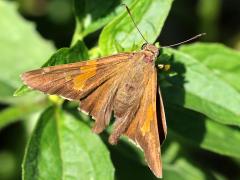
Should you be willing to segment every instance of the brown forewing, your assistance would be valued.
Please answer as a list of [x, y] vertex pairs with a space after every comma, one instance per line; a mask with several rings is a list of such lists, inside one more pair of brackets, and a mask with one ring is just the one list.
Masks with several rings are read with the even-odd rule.
[[125, 61], [126, 63], [131, 56], [131, 53], [124, 53], [94, 60], [62, 65], [52, 66], [39, 69], [27, 72], [21, 75], [21, 77], [24, 83], [33, 89], [39, 90], [45, 93], [50, 94], [54, 94], [59, 95], [65, 98], [73, 100], [79, 100], [84, 97], [107, 80], [116, 75], [117, 71], [124, 67]]

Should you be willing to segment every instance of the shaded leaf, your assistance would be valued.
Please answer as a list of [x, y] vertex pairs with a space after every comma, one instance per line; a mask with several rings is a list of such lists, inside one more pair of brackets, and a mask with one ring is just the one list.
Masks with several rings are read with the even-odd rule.
[[[208, 173], [204, 172], [203, 169], [197, 166], [190, 162], [186, 158], [182, 157], [179, 158], [177, 153], [173, 152], [168, 153], [170, 152], [167, 151], [172, 151], [172, 146], [170, 148], [166, 148], [168, 149], [162, 153], [163, 163], [163, 179], [172, 180], [180, 179], [185, 180], [200, 179], [198, 180], [205, 179], [211, 177]], [[111, 156], [115, 167], [116, 167], [116, 179], [135, 179], [148, 180], [152, 179], [153, 180], [158, 179], [152, 174], [150, 170], [145, 163], [145, 165], [139, 163], [131, 158], [128, 158], [125, 153], [121, 153], [125, 150], [119, 150], [119, 149], [124, 147], [119, 146], [121, 147], [110, 147], [111, 152]], [[173, 158], [175, 159], [170, 161], [167, 160], [169, 155]], [[133, 156], [137, 156], [133, 152], [129, 152]], [[176, 150], [174, 149], [173, 149], [174, 152]], [[131, 169], [131, 171], [128, 170]]]
[[213, 43], [196, 43], [194, 44], [181, 46], [180, 50], [190, 55], [210, 69], [216, 75], [226, 82], [239, 91], [240, 91], [240, 53], [221, 44]]
[[77, 23], [76, 21], [77, 26], [75, 30], [74, 38], [74, 42], [77, 40], [81, 40], [87, 35], [99, 29], [109, 22], [110, 21], [121, 12], [125, 10], [121, 4], [121, 3], [125, 3], [129, 4], [134, 0], [124, 0], [123, 2], [118, 0], [117, 1], [107, 0], [103, 1], [99, 0], [74, 0], [74, 5], [76, 17]]
[[187, 160], [183, 158], [179, 158], [171, 165], [166, 165], [163, 172], [164, 172], [164, 178], [168, 180], [177, 180], [175, 179], [182, 180], [191, 180], [195, 179], [199, 180], [203, 180], [207, 179], [206, 176], [206, 175], [199, 167], [195, 166], [187, 161]]
[[172, 65], [172, 70], [176, 71], [177, 75], [172, 76], [168, 78], [168, 82], [172, 85], [170, 85], [164, 89], [164, 96], [169, 103], [185, 107], [202, 113], [214, 120], [224, 124], [235, 125], [240, 125], [240, 95], [235, 89], [230, 86], [202, 64], [192, 57], [186, 54], [172, 49], [169, 49], [164, 52], [168, 52], [169, 54], [173, 54]]
[[[116, 179], [119, 180], [138, 179], [145, 180], [149, 180], [153, 179], [157, 180], [157, 179], [148, 167], [147, 165], [144, 165], [135, 161], [131, 160], [133, 159], [128, 158], [123, 154], [119, 153], [119, 152], [115, 147], [114, 149], [110, 148], [111, 152], [111, 156], [114, 166], [116, 170], [115, 175], [116, 173]], [[131, 155], [135, 156], [135, 154], [133, 154]], [[163, 175], [164, 177], [164, 174]]]
[[7, 180], [10, 179], [17, 179], [18, 175], [19, 175], [17, 169], [16, 171], [17, 163], [18, 163], [15, 156], [16, 156], [13, 152], [4, 150], [6, 151], [1, 150], [0, 153], [0, 162], [1, 160], [0, 169], [0, 173], [1, 179]]
[[194, 145], [199, 146], [203, 148], [216, 153], [233, 157], [240, 158], [240, 145], [235, 142], [240, 142], [240, 128], [235, 128], [220, 124], [199, 113], [192, 111], [182, 109], [178, 108], [169, 108], [167, 112], [168, 122], [168, 126], [171, 132], [179, 136], [188, 142]]
[[[163, 153], [163, 163], [165, 168], [164, 169], [166, 173], [164, 177], [168, 179], [213, 179], [211, 180], [218, 179], [213, 171], [213, 167], [209, 166], [207, 162], [205, 165], [204, 165], [199, 162], [196, 158], [196, 154], [193, 153], [193, 148], [190, 147], [188, 142], [187, 144], [183, 141], [181, 140], [184, 138], [175, 133], [173, 133], [172, 129], [169, 128], [167, 139], [165, 142], [162, 147]], [[173, 113], [170, 114], [174, 114], [175, 111], [169, 111]], [[194, 134], [191, 135], [194, 136]]]
[[98, 136], [92, 133], [89, 127], [82, 122], [76, 119], [72, 116], [60, 110], [60, 109], [51, 107], [44, 112], [39, 120], [31, 139], [28, 145], [23, 164], [23, 180], [30, 179], [32, 180], [37, 179], [103, 179], [114, 179], [114, 169], [112, 165], [108, 151]]
[[[154, 42], [160, 34], [161, 30], [169, 12], [173, 0], [151, 0], [139, 1], [135, 0], [129, 7], [133, 16], [133, 17], [142, 33], [149, 43], [154, 43]], [[103, 55], [107, 55], [118, 52], [117, 51], [115, 43], [117, 41], [120, 45], [126, 49], [124, 50], [130, 50], [133, 44], [137, 44], [139, 49], [144, 42], [144, 41], [140, 35], [137, 30], [126, 11], [119, 15], [106, 26], [104, 28], [100, 36], [99, 45]]]

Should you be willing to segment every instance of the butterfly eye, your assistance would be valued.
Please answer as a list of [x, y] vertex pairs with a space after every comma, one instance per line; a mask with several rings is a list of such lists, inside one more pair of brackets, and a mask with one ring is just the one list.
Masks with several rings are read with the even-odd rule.
[[146, 46], [148, 43], [144, 43], [141, 48], [143, 50]]

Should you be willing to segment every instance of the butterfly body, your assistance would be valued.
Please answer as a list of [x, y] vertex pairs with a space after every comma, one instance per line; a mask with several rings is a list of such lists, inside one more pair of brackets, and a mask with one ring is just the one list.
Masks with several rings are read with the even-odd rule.
[[[100, 133], [108, 126], [112, 113], [114, 114], [115, 120], [113, 131], [109, 138], [110, 144], [116, 144], [121, 135], [126, 135], [143, 149], [148, 165], [157, 177], [162, 176], [162, 167], [160, 155], [160, 145], [165, 138], [167, 131], [163, 104], [160, 92], [157, 83], [157, 71], [155, 67], [155, 61], [159, 53], [158, 48], [150, 44], [144, 44], [142, 48], [139, 52], [127, 53], [121, 53], [107, 57], [101, 58], [94, 60], [80, 62], [69, 64], [46, 67], [24, 73], [22, 77], [23, 82], [30, 87], [41, 91], [48, 94], [54, 94], [59, 95], [67, 99], [80, 101], [80, 110], [88, 113], [95, 120], [95, 124], [93, 128], [93, 132]], [[157, 122], [158, 113], [160, 110], [160, 118]], [[159, 99], [157, 99], [158, 88], [159, 90]]]

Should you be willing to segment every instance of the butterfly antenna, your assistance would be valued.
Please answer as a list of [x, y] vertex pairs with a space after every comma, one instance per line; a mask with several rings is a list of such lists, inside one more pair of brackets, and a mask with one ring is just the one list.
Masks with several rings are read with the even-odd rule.
[[161, 48], [175, 47], [176, 46], [187, 43], [188, 42], [192, 41], [201, 37], [205, 35], [206, 35], [206, 33], [202, 33], [200, 34], [199, 34], [191, 38], [181, 42], [174, 44], [166, 46], [162, 46]]
[[144, 40], [145, 42], [149, 44], [147, 40], [146, 40], [141, 32], [138, 27], [134, 20], [129, 8], [128, 7], [126, 4], [123, 4], [121, 5], [125, 6], [126, 9], [131, 19], [139, 33]]

